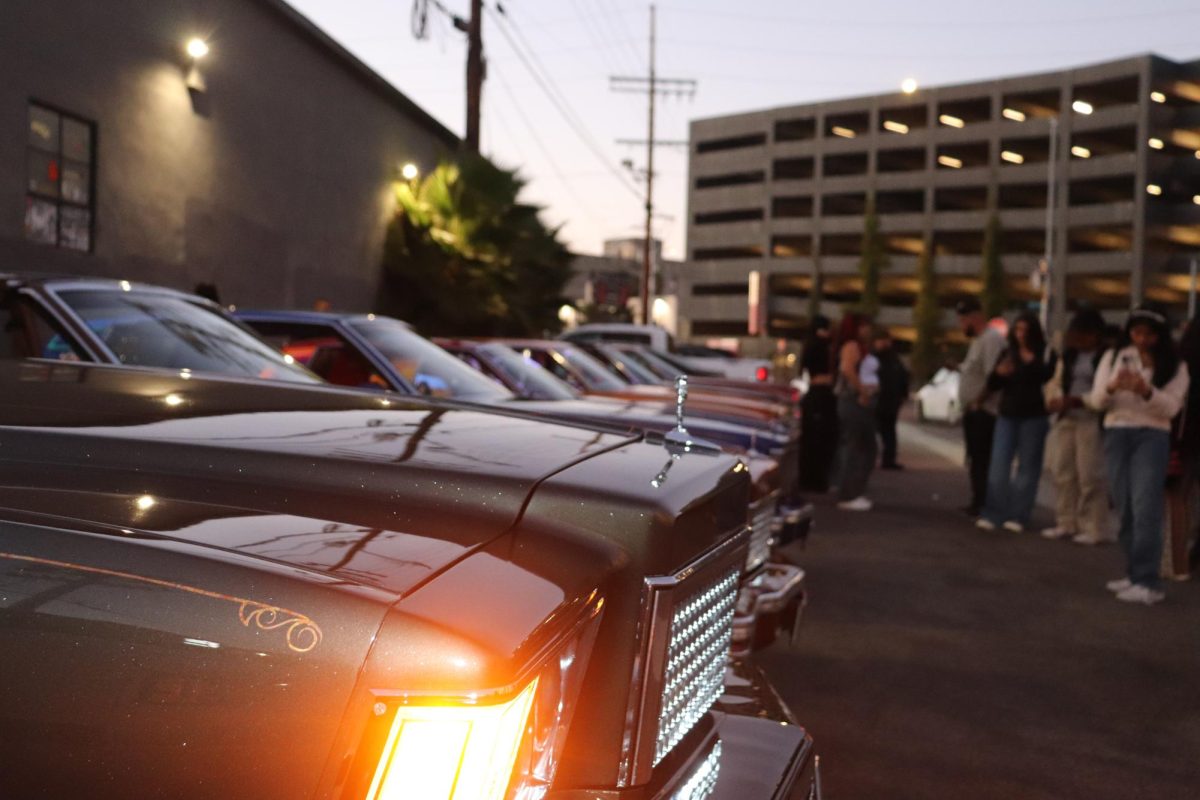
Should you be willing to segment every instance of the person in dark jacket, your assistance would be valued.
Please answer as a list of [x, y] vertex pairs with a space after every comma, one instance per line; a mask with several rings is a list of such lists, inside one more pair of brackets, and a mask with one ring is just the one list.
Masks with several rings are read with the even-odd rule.
[[[1030, 521], [1042, 472], [1045, 442], [1049, 427], [1043, 387], [1054, 374], [1057, 359], [1048, 351], [1043, 331], [1036, 315], [1026, 312], [1018, 316], [1010, 328], [1007, 348], [989, 377], [989, 388], [999, 390], [999, 408], [988, 475], [987, 500], [977, 526], [985, 530], [994, 530], [999, 526], [1016, 533], [1023, 532]], [[1017, 465], [1015, 478], [1013, 474], [1014, 459]]]
[[910, 374], [895, 349], [893, 340], [889, 332], [881, 328], [875, 339], [874, 350], [879, 363], [879, 392], [876, 414], [879, 433], [882, 445], [881, 468], [887, 470], [899, 470], [904, 468], [897, 460], [897, 421], [901, 408], [908, 398]]
[[818, 315], [813, 320], [809, 334], [803, 346], [801, 370], [808, 375], [809, 387], [802, 401], [800, 477], [802, 487], [810, 491], [825, 493], [829, 490], [832, 467], [839, 439], [836, 398], [834, 394], [835, 356], [831, 322], [828, 318]]
[[[1172, 450], [1174, 454], [1175, 469], [1168, 473], [1167, 490], [1168, 528], [1168, 547], [1169, 559], [1165, 565], [1165, 577], [1181, 581], [1189, 579], [1200, 558], [1200, 538], [1197, 534], [1196, 502], [1200, 489], [1200, 391], [1189, 391], [1181, 413], [1175, 419], [1172, 428]], [[1190, 375], [1200, 375], [1200, 317], [1189, 321], [1182, 334], [1179, 347], [1180, 356]]]

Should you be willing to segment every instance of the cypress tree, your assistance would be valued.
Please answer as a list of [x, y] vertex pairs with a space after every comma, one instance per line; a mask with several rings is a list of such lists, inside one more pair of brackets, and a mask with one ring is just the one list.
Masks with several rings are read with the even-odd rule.
[[1007, 309], [1008, 303], [1005, 275], [999, 252], [999, 240], [1002, 234], [998, 217], [994, 212], [989, 218], [984, 234], [981, 277], [981, 296], [980, 301], [985, 315], [989, 318], [1001, 315]]

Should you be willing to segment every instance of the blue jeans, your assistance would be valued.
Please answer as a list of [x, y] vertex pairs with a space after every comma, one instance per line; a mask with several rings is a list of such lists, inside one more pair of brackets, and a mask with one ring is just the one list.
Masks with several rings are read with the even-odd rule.
[[1168, 432], [1159, 429], [1142, 427], [1130, 428], [1114, 427], [1105, 430], [1104, 445], [1111, 490], [1119, 522], [1118, 539], [1127, 561], [1127, 577], [1133, 583], [1157, 590], [1161, 587], [1160, 571], [1164, 537], [1164, 489], [1170, 449]]
[[[1049, 419], [1043, 416], [1025, 418], [1000, 416], [996, 422], [988, 474], [987, 494], [982, 517], [997, 525], [1010, 520], [1028, 526], [1035, 502], [1043, 465], [1044, 447], [1049, 427]], [[1016, 475], [1012, 476], [1014, 458], [1017, 462]]]

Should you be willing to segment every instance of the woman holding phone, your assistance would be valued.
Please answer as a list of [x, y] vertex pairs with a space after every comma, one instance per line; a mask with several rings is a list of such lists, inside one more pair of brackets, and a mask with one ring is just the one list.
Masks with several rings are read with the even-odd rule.
[[[1055, 372], [1056, 358], [1048, 350], [1042, 328], [1036, 315], [1026, 312], [1017, 317], [1009, 330], [1007, 350], [1002, 354], [989, 379], [988, 389], [1000, 392], [999, 413], [994, 432], [985, 506], [976, 526], [985, 530], [994, 530], [999, 526], [1016, 533], [1022, 533], [1030, 522], [1043, 466], [1044, 447], [1049, 425], [1043, 389]], [[1013, 473], [1014, 459], [1016, 463], [1015, 477]]]
[[1164, 315], [1143, 305], [1131, 312], [1125, 330], [1125, 342], [1107, 353], [1098, 366], [1091, 397], [1093, 407], [1104, 410], [1105, 454], [1110, 486], [1118, 517], [1118, 539], [1127, 561], [1126, 576], [1109, 582], [1106, 587], [1121, 601], [1154, 604], [1164, 599], [1160, 575], [1163, 541], [1164, 489], [1169, 459], [1171, 423], [1182, 407], [1190, 381], [1186, 365], [1181, 361]]

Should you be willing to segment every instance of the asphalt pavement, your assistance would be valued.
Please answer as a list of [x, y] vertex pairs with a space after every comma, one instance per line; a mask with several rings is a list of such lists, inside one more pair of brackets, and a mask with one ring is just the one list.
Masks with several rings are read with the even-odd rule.
[[[795, 554], [807, 571], [810, 600], [795, 643], [778, 642], [758, 657], [779, 690], [817, 741], [826, 798], [931, 798], [1029, 800], [1048, 798], [1194, 800], [1200, 797], [1200, 581], [1168, 584], [1166, 601], [1154, 608], [1117, 602], [1103, 585], [1123, 572], [1116, 546], [1092, 548], [1044, 540], [1035, 533], [981, 532], [958, 510], [966, 501], [966, 479], [952, 429], [923, 427], [900, 432], [903, 472], [876, 472], [871, 487], [875, 511], [839, 512], [830, 498], [816, 498], [817, 526], [806, 549]], [[1052, 522], [1047, 509], [1039, 508], [1039, 527]]]

